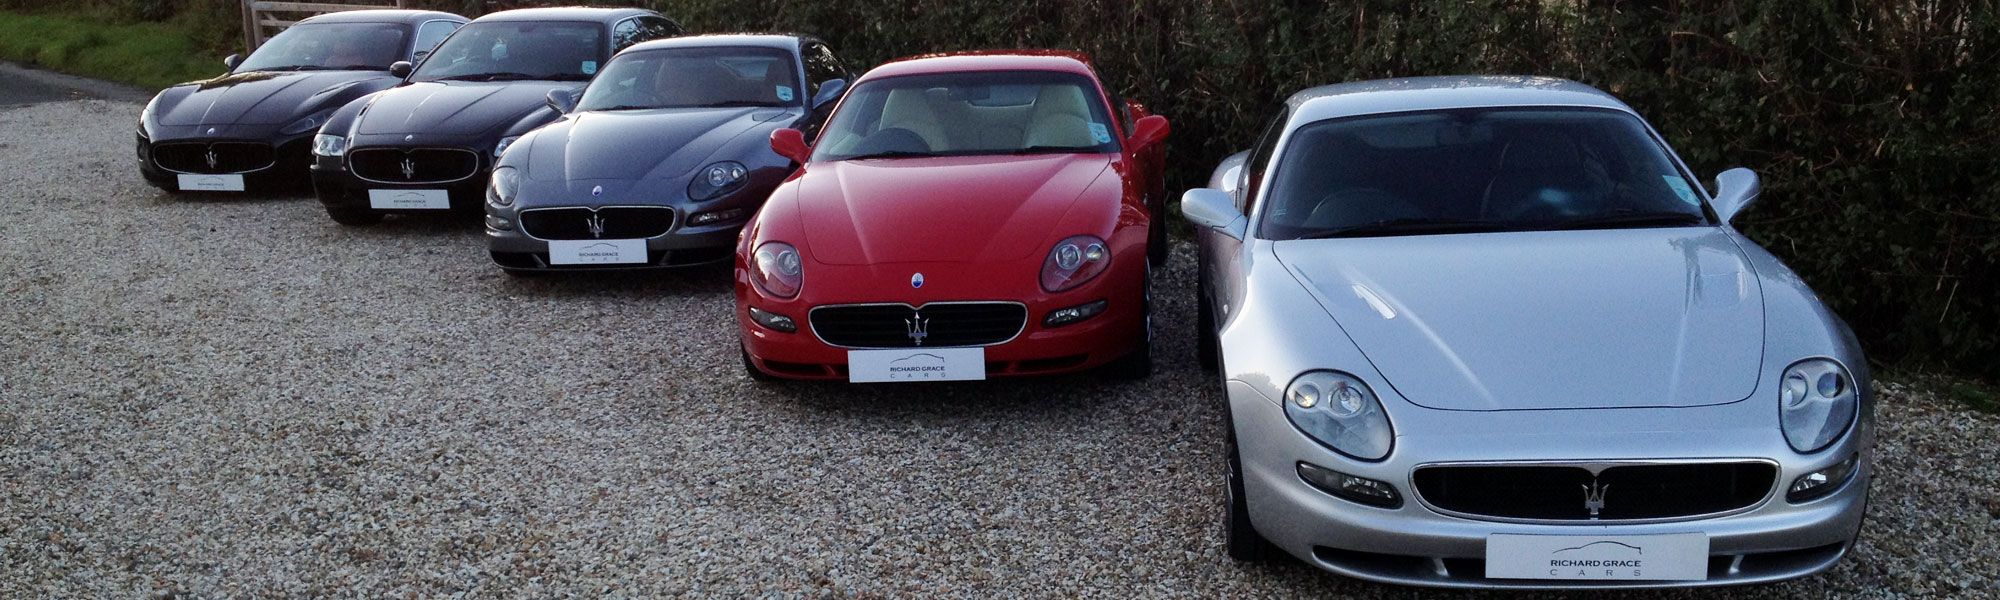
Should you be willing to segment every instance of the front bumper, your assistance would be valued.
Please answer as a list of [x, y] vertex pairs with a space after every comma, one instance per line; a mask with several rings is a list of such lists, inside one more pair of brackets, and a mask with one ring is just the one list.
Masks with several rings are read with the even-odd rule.
[[[484, 193], [492, 166], [491, 153], [483, 153], [470, 147], [460, 148], [479, 155], [479, 165], [472, 175], [459, 180], [446, 182], [401, 184], [367, 180], [356, 176], [347, 167], [345, 156], [323, 156], [311, 154], [310, 174], [315, 194], [322, 204], [330, 208], [361, 211], [370, 211], [388, 214], [429, 214], [477, 212], [484, 203]], [[369, 190], [440, 190], [446, 190], [449, 200], [449, 209], [378, 209], [371, 206]], [[458, 148], [445, 145], [424, 145], [423, 148]]]
[[[1378, 582], [1429, 587], [1563, 589], [1711, 586], [1768, 582], [1807, 576], [1830, 568], [1847, 552], [1860, 532], [1870, 475], [1867, 423], [1832, 449], [1806, 457], [1791, 453], [1777, 432], [1751, 429], [1712, 431], [1631, 431], [1629, 411], [1570, 411], [1524, 418], [1562, 419], [1562, 433], [1533, 434], [1550, 428], [1512, 427], [1501, 421], [1525, 416], [1466, 413], [1464, 435], [1399, 434], [1392, 454], [1381, 462], [1365, 463], [1340, 456], [1297, 431], [1274, 401], [1247, 385], [1232, 380], [1227, 390], [1242, 464], [1247, 505], [1254, 527], [1276, 546], [1306, 562], [1335, 573]], [[1445, 516], [1418, 499], [1411, 473], [1419, 465], [1464, 461], [1597, 460], [1651, 460], [1660, 459], [1773, 459], [1780, 465], [1774, 493], [1747, 510], [1720, 517], [1648, 523], [1523, 523]], [[1706, 533], [1711, 549], [1707, 581], [1520, 580], [1487, 578], [1484, 573], [1487, 536], [1495, 534], [1556, 535], [1637, 535], [1641, 534]], [[1301, 461], [1393, 484], [1404, 499], [1398, 508], [1376, 508], [1338, 498], [1306, 484], [1295, 471]], [[1829, 466], [1858, 451], [1862, 467], [1842, 488], [1815, 500], [1792, 505], [1783, 492], [1800, 475]]]
[[162, 167], [153, 158], [154, 147], [161, 144], [231, 142], [254, 143], [269, 143], [272, 147], [274, 160], [270, 166], [247, 171], [218, 174], [243, 175], [245, 192], [301, 190], [311, 164], [310, 141], [313, 133], [271, 138], [168, 137], [148, 138], [142, 133], [135, 135], [135, 155], [141, 176], [150, 184], [164, 190], [179, 191], [179, 172]]
[[623, 270], [669, 268], [714, 264], [730, 259], [741, 223], [731, 223], [687, 229], [677, 224], [665, 234], [646, 239], [648, 262], [607, 265], [556, 265], [550, 263], [549, 242], [526, 234], [517, 226], [502, 230], [493, 228], [489, 221], [486, 231], [491, 259], [503, 269], [523, 271], [548, 271]]
[[[1115, 263], [1111, 269], [1078, 288], [1050, 295], [1037, 288], [1038, 261], [1023, 261], [1021, 266], [986, 269], [957, 265], [911, 263], [890, 265], [846, 266], [813, 265], [800, 297], [788, 300], [769, 298], [753, 287], [739, 255], [736, 272], [737, 312], [744, 348], [754, 366], [771, 375], [792, 379], [846, 380], [849, 348], [831, 345], [817, 337], [808, 316], [815, 306], [879, 303], [901, 303], [919, 307], [933, 302], [980, 301], [1019, 302], [1027, 307], [1026, 327], [1010, 341], [984, 346], [987, 377], [1036, 376], [1085, 371], [1105, 365], [1138, 349], [1146, 325], [1143, 264]], [[1044, 318], [1053, 311], [1089, 303], [1105, 299], [1108, 308], [1093, 318], [1057, 327], [1044, 327]], [[750, 319], [747, 308], [751, 307], [792, 318], [799, 326], [798, 332], [784, 332], [765, 328]], [[1035, 288], [1031, 294], [995, 294], [993, 282], [1013, 280]], [[912, 272], [928, 273], [924, 288], [911, 287]]]

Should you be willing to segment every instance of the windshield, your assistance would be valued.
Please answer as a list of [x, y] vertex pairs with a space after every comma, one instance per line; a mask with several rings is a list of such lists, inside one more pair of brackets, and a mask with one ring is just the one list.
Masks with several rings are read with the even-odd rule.
[[390, 64], [403, 58], [409, 26], [393, 23], [309, 23], [290, 27], [264, 43], [238, 66], [234, 72], [308, 70], [387, 70]]
[[1076, 74], [1040, 71], [991, 71], [893, 77], [862, 82], [848, 96], [823, 130], [813, 160], [1038, 153], [1097, 153], [1118, 151], [1106, 110], [1095, 85], [1087, 78]]
[[1272, 182], [1259, 235], [1274, 240], [1327, 237], [1461, 232], [1698, 225], [1708, 223], [1697, 191], [1637, 118], [1618, 111], [1568, 108], [1506, 108], [1419, 112], [1330, 120], [1306, 125], [1292, 133]]
[[579, 104], [579, 110], [626, 110], [641, 109], [740, 106], [795, 106], [801, 104], [798, 70], [789, 53], [774, 48], [675, 48], [624, 53], [614, 58], [586, 90]]
[[412, 81], [461, 80], [490, 81], [509, 80], [564, 80], [587, 81], [596, 73], [606, 51], [602, 26], [594, 22], [539, 22], [496, 21], [468, 24], [443, 42], [412, 75]]

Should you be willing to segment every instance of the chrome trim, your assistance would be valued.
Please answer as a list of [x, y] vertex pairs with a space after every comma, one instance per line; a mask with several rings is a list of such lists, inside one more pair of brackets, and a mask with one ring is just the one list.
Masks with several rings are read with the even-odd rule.
[[[364, 182], [404, 186], [417, 185], [439, 185], [455, 183], [471, 179], [486, 170], [479, 152], [463, 148], [447, 147], [433, 147], [429, 146], [419, 147], [372, 146], [360, 148], [350, 148], [342, 155], [342, 162], [349, 174]], [[474, 156], [475, 166], [471, 173], [463, 177], [446, 180], [433, 180], [385, 181], [372, 179], [362, 176], [352, 167], [352, 156], [359, 151], [399, 151], [406, 154], [415, 150], [434, 150], [464, 152]]]
[[[1738, 458], [1582, 460], [1463, 461], [1422, 463], [1412, 467], [1405, 483], [1411, 495], [1425, 508], [1441, 515], [1479, 521], [1522, 524], [1598, 526], [1683, 522], [1724, 517], [1750, 512], [1770, 504], [1784, 485], [1784, 470], [1781, 464], [1770, 458]], [[1756, 463], [1771, 466], [1774, 470], [1772, 485], [1761, 499], [1744, 507], [1727, 511], [1682, 516], [1641, 519], [1524, 519], [1465, 513], [1444, 509], [1431, 504], [1415, 484], [1416, 471], [1428, 468], [1455, 467], [1564, 467], [1585, 469], [1594, 476], [1611, 467], [1638, 466], [1660, 466], [1706, 464], [1735, 464]]]
[[568, 206], [546, 206], [516, 210], [516, 230], [521, 232], [523, 236], [540, 241], [578, 241], [576, 240], [551, 240], [535, 236], [527, 231], [526, 227], [521, 224], [520, 216], [529, 212], [541, 211], [586, 209], [594, 213], [605, 208], [632, 208], [655, 209], [668, 211], [670, 223], [666, 231], [659, 235], [643, 238], [613, 238], [617, 239], [642, 239], [651, 240], [664, 238], [675, 233], [680, 228], [682, 212], [669, 206], [651, 205], [606, 205], [595, 207], [591, 207], [576, 205]]
[[808, 327], [818, 341], [830, 347], [859, 350], [896, 349], [900, 347], [874, 347], [846, 346], [830, 343], [818, 334], [812, 313], [824, 308], [862, 307], [871, 306], [901, 306], [910, 308], [914, 311], [920, 311], [925, 307], [936, 305], [999, 304], [1011, 304], [1021, 307], [1024, 312], [1021, 327], [1011, 336], [1001, 341], [988, 344], [968, 346], [936, 346], [944, 348], [992, 347], [1012, 342], [1025, 332], [1026, 327], [1032, 316], [1025, 303], [1017, 301], [989, 301], [972, 300], [968, 301], [943, 301], [931, 302], [920, 305], [912, 305], [908, 303], [894, 302], [833, 304], [814, 306], [808, 310]]
[[[178, 174], [203, 175], [244, 175], [264, 171], [275, 167], [278, 161], [278, 146], [259, 141], [237, 140], [213, 140], [211, 141], [186, 141], [148, 142], [149, 146], [147, 159], [158, 169]], [[224, 173], [201, 173], [176, 170], [165, 166], [158, 161], [158, 147], [168, 145], [191, 145], [209, 147], [216, 143], [249, 144], [264, 144], [271, 147], [271, 159], [269, 163], [254, 169]]]

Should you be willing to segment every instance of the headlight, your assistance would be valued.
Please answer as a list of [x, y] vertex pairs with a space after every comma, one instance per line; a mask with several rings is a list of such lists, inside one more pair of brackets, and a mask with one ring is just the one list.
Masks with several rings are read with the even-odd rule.
[[1056, 244], [1046, 259], [1040, 277], [1042, 289], [1049, 292], [1059, 292], [1076, 287], [1103, 272], [1109, 264], [1109, 253], [1104, 241], [1093, 236], [1081, 235], [1067, 238]]
[[1392, 428], [1377, 398], [1366, 384], [1349, 374], [1325, 370], [1308, 372], [1299, 376], [1287, 387], [1282, 403], [1289, 419], [1296, 427], [1320, 443], [1346, 456], [1365, 461], [1381, 460], [1387, 456], [1393, 445]]
[[501, 157], [505, 151], [516, 141], [522, 136], [508, 136], [500, 139], [496, 145], [493, 152], [493, 156], [497, 158]]
[[1781, 427], [1788, 442], [1799, 453], [1812, 453], [1825, 449], [1846, 432], [1854, 420], [1858, 409], [1859, 390], [1857, 384], [1839, 364], [1827, 359], [1816, 358], [1800, 361], [1787, 368], [1780, 382]]
[[501, 167], [495, 169], [491, 177], [487, 195], [488, 201], [497, 206], [508, 206], [513, 203], [518, 193], [519, 177], [518, 169], [511, 167]]
[[802, 286], [802, 260], [797, 250], [789, 244], [781, 242], [766, 242], [754, 252], [751, 276], [753, 283], [766, 293], [781, 298], [791, 298], [797, 296]]
[[280, 133], [284, 135], [292, 135], [314, 130], [318, 129], [325, 121], [332, 111], [326, 111], [317, 114], [311, 115], [294, 122], [280, 130]]
[[734, 190], [743, 184], [747, 176], [747, 167], [731, 160], [712, 164], [700, 170], [689, 184], [688, 192], [690, 200], [699, 201], [708, 200]]
[[343, 155], [347, 147], [347, 140], [341, 136], [322, 134], [316, 134], [313, 140], [313, 150], [314, 155], [333, 157]]

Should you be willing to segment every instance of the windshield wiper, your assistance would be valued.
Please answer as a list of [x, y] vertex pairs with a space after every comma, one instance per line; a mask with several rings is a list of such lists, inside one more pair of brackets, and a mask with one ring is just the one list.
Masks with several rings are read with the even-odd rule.
[[505, 72], [487, 73], [457, 75], [438, 78], [437, 81], [497, 81], [530, 80], [537, 79], [537, 77], [523, 73]]
[[595, 107], [586, 109], [577, 109], [580, 111], [591, 111], [595, 112], [612, 111], [652, 110], [663, 108], [656, 106], [632, 105], [615, 105], [613, 106], [599, 108]]
[[328, 70], [335, 70], [335, 67], [329, 67], [314, 65], [292, 65], [290, 66], [280, 66], [256, 69], [252, 71], [271, 72], [319, 71]]
[[1368, 223], [1312, 233], [1292, 238], [1299, 240], [1337, 238], [1452, 233], [1489, 232], [1508, 230], [1510, 225], [1497, 222], [1434, 217], [1411, 217], [1380, 220]]
[[1701, 215], [1674, 211], [1649, 211], [1634, 209], [1617, 209], [1608, 212], [1575, 218], [1553, 221], [1546, 224], [1548, 229], [1583, 229], [1658, 226], [1678, 226], [1702, 224], [1706, 221]]
[[687, 105], [681, 108], [719, 108], [742, 107], [754, 107], [777, 106], [765, 101], [745, 100], [729, 100], [710, 103]]
[[1035, 145], [1008, 152], [1008, 154], [1068, 154], [1083, 153], [1093, 151], [1095, 147], [1083, 146], [1059, 146]]
[[901, 150], [893, 150], [846, 157], [839, 160], [863, 160], [872, 159], [905, 158], [940, 157], [946, 155], [932, 152], [909, 151]]

